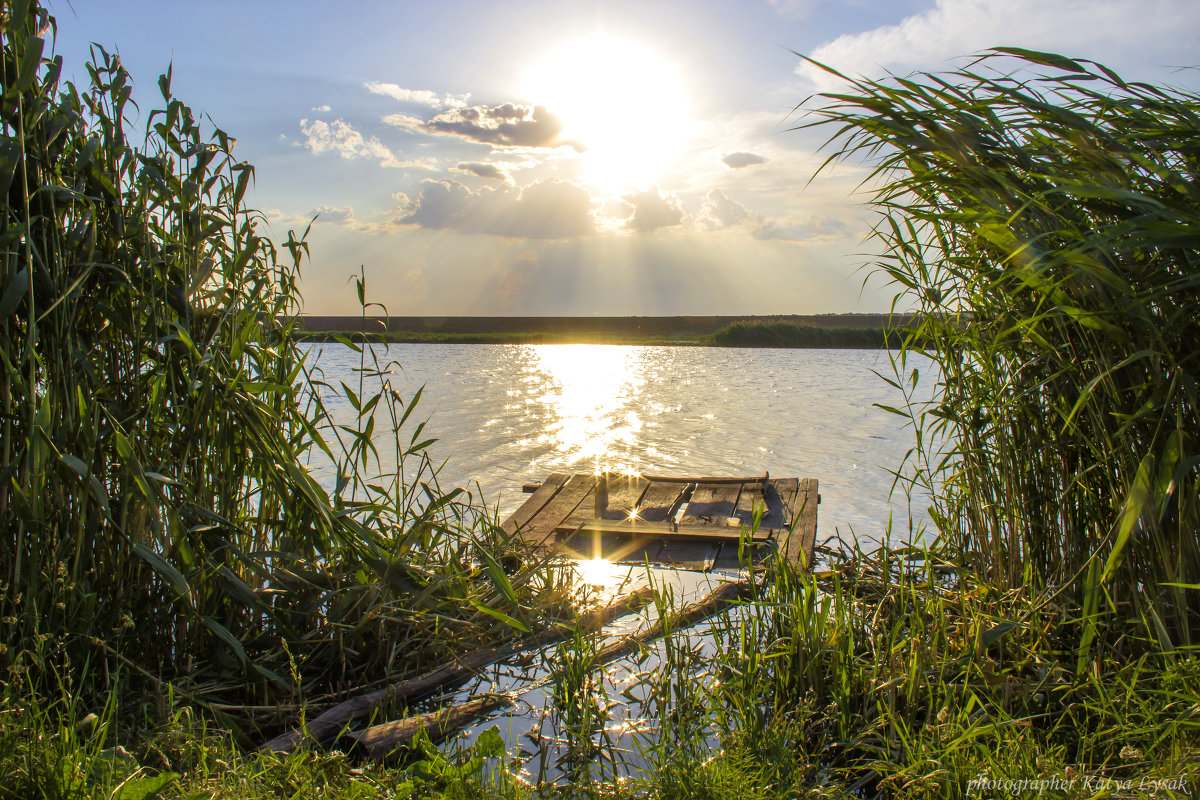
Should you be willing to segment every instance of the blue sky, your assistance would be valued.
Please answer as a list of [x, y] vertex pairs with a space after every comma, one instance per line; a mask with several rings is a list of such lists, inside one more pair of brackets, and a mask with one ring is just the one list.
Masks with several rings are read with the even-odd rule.
[[1200, 4], [1192, 0], [601, 0], [574, 2], [443, 0], [439, 2], [235, 2], [150, 0], [51, 0], [58, 23], [57, 51], [78, 83], [90, 41], [118, 50], [139, 88], [134, 96], [147, 111], [157, 98], [156, 77], [173, 61], [175, 94], [238, 138], [237, 154], [258, 168], [252, 201], [265, 215], [276, 240], [317, 216], [302, 288], [308, 313], [355, 313], [356, 299], [346, 278], [365, 265], [370, 296], [394, 314], [764, 314], [887, 310], [892, 290], [867, 276], [869, 218], [854, 192], [861, 175], [847, 166], [807, 183], [821, 157], [815, 135], [790, 132], [793, 106], [829, 84], [801, 66], [792, 49], [858, 75], [946, 69], [959, 57], [992, 46], [1016, 45], [1102, 61], [1128, 77], [1195, 87], [1196, 46], [1200, 37]]

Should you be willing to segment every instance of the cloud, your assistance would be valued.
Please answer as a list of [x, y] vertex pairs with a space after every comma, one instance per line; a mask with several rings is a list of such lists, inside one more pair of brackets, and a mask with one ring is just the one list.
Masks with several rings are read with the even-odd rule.
[[760, 155], [753, 153], [740, 151], [726, 154], [720, 159], [724, 164], [730, 168], [737, 169], [765, 163], [767, 159]]
[[563, 128], [561, 120], [544, 107], [507, 103], [495, 106], [468, 106], [449, 109], [426, 121], [408, 115], [396, 114], [385, 117], [384, 122], [404, 129], [436, 135], [446, 135], [503, 148], [572, 146], [577, 150], [583, 150], [580, 144], [560, 138]]
[[[1140, 69], [1149, 66], [1148, 52], [1157, 66], [1193, 62], [1194, 32], [1200, 28], [1200, 4], [1190, 0], [1057, 0], [938, 0], [935, 6], [891, 25], [856, 34], [846, 34], [813, 50], [812, 58], [850, 75], [879, 75], [884, 69], [901, 74], [916, 69], [943, 69], [947, 60], [999, 46], [1015, 46], [1059, 52], [1069, 56], [1089, 56], [1118, 67], [1116, 59], [1132, 56], [1132, 65]], [[822, 90], [836, 87], [838, 81], [822, 71], [804, 62], [796, 70]]]
[[331, 123], [319, 120], [300, 119], [299, 127], [305, 138], [303, 145], [316, 155], [325, 152], [334, 152], [346, 159], [369, 158], [378, 159], [382, 166], [389, 167], [405, 166], [376, 137], [366, 138], [340, 117]]
[[508, 173], [493, 164], [477, 162], [460, 162], [451, 169], [472, 173], [481, 178], [497, 180], [506, 183], [511, 183], [512, 179]]
[[624, 196], [623, 200], [633, 210], [626, 223], [627, 228], [640, 232], [651, 232], [660, 228], [674, 226], [682, 224], [683, 214], [678, 198], [671, 194], [663, 196], [657, 188]]
[[312, 107], [311, 111], [322, 113], [326, 113], [332, 110], [330, 104], [323, 104], [323, 105]]
[[790, 238], [782, 233], [775, 224], [730, 197], [720, 190], [714, 189], [709, 192], [700, 213], [699, 219], [704, 226], [713, 230], [736, 228], [743, 228], [758, 239], [785, 239]]
[[593, 201], [587, 191], [572, 183], [553, 179], [541, 180], [521, 189], [506, 184], [473, 191], [461, 183], [452, 179], [424, 180], [417, 198], [409, 203], [395, 223], [433, 229], [448, 229], [462, 232], [513, 238], [553, 239], [585, 236], [594, 232]]
[[455, 108], [466, 106], [469, 94], [454, 95], [450, 94], [441, 95], [428, 90], [417, 90], [402, 88], [398, 84], [370, 81], [365, 83], [363, 87], [372, 93], [390, 97], [401, 102], [423, 105], [434, 109]]
[[342, 207], [336, 207], [323, 205], [313, 209], [306, 215], [308, 219], [317, 218], [316, 223], [351, 226], [355, 226], [357, 222], [353, 207], [348, 206]]

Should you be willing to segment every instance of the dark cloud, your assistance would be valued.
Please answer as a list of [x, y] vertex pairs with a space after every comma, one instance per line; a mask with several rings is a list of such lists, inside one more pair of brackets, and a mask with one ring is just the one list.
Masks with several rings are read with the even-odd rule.
[[477, 162], [460, 162], [452, 168], [455, 170], [468, 172], [482, 178], [498, 180], [507, 183], [511, 183], [511, 178], [508, 173], [493, 164]]
[[672, 195], [665, 196], [661, 195], [658, 188], [623, 196], [623, 200], [633, 210], [627, 222], [627, 227], [640, 232], [649, 232], [665, 227], [680, 225], [683, 220], [683, 211], [677, 198]]
[[737, 169], [765, 163], [767, 159], [760, 155], [748, 152], [740, 151], [726, 154], [720, 159], [724, 164], [731, 168]]
[[469, 106], [448, 109], [426, 121], [403, 115], [386, 116], [384, 121], [403, 128], [436, 134], [453, 136], [498, 147], [556, 147], [566, 145], [582, 151], [581, 144], [561, 139], [563, 127], [561, 120], [542, 106], [532, 106], [507, 103], [495, 106]]
[[593, 200], [586, 191], [572, 183], [553, 179], [538, 181], [520, 190], [511, 186], [485, 187], [476, 193], [454, 179], [423, 181], [418, 197], [405, 209], [406, 213], [397, 220], [398, 224], [514, 238], [554, 239], [583, 236], [594, 232]]

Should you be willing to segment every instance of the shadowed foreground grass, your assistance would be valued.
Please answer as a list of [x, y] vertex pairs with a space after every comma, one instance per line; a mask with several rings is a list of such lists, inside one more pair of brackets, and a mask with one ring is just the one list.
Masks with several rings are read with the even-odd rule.
[[594, 647], [578, 642], [554, 684], [565, 735], [580, 738], [575, 752], [587, 754], [571, 783], [536, 791], [518, 778], [495, 741], [484, 736], [473, 751], [443, 755], [423, 745], [394, 767], [356, 762], [352, 754], [299, 751], [287, 756], [246, 755], [228, 734], [182, 703], [149, 709], [141, 720], [116, 718], [110, 709], [84, 707], [65, 696], [49, 707], [15, 707], [10, 697], [0, 709], [0, 797], [113, 797], [118, 787], [163, 785], [163, 796], [213, 798], [635, 796], [671, 798], [964, 797], [975, 780], [1073, 785], [1071, 792], [978, 791], [977, 796], [1186, 797], [1200, 788], [1200, 664], [1192, 654], [1155, 652], [1155, 633], [1132, 619], [1111, 619], [1104, 635], [1127, 645], [1092, 657], [1083, 673], [1074, 669], [1082, 622], [1052, 595], [991, 587], [970, 570], [928, 551], [837, 555], [817, 574], [799, 574], [786, 565], [771, 571], [756, 600], [713, 623], [717, 657], [700, 657], [698, 640], [677, 631], [661, 652], [666, 666], [644, 677], [654, 732], [642, 745], [649, 772], [613, 783], [611, 763], [624, 757], [584, 710], [597, 707]]

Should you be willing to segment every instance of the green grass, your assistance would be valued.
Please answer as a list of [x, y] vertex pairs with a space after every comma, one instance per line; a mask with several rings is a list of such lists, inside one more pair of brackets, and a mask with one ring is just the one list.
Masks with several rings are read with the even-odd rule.
[[[609, 759], [623, 757], [608, 746], [598, 713], [607, 701], [588, 639], [564, 646], [551, 693], [556, 723], [571, 743], [573, 780], [539, 794], [564, 797], [763, 798], [819, 797], [964, 797], [973, 779], [1058, 781], [1183, 782], [1179, 792], [1133, 791], [1117, 796], [1184, 797], [1200, 788], [1200, 661], [1193, 652], [1161, 653], [1136, 619], [1113, 620], [1108, 635], [1126, 639], [1143, 654], [1094, 653], [1082, 674], [1074, 668], [1081, 620], [1056, 598], [1029, 591], [999, 591], [970, 569], [927, 550], [830, 555], [829, 567], [810, 576], [782, 564], [768, 574], [754, 602], [712, 624], [716, 657], [699, 657], [695, 640], [673, 633], [660, 665], [643, 679], [651, 698], [645, 709], [659, 728], [642, 745], [652, 770], [623, 783], [614, 783]], [[419, 746], [408, 760], [391, 766], [357, 762], [343, 753], [298, 751], [287, 756], [247, 755], [230, 735], [178, 698], [139, 722], [122, 721], [102, 707], [88, 723], [87, 708], [65, 697], [50, 708], [0, 706], [0, 768], [11, 796], [54, 795], [63, 784], [82, 788], [58, 796], [105, 797], [114, 784], [105, 771], [118, 745], [124, 748], [119, 775], [173, 780], [165, 796], [250, 797], [512, 797], [529, 796], [491, 742], [457, 755]], [[1107, 796], [1101, 791], [1045, 796]], [[720, 742], [715, 752], [705, 742], [711, 734]]]

